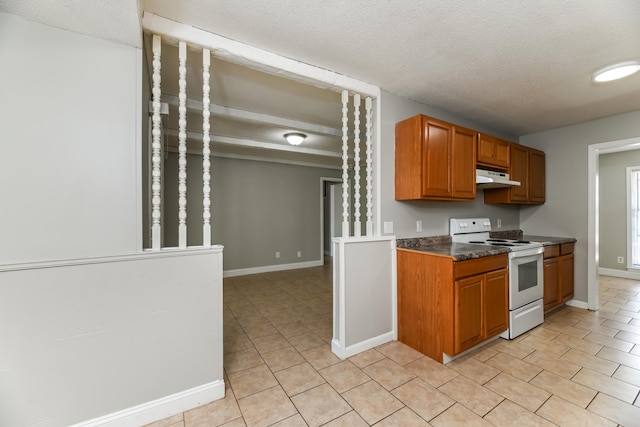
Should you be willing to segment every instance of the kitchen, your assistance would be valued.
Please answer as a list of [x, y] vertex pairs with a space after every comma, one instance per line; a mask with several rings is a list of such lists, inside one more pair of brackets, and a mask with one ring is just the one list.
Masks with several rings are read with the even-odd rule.
[[[455, 114], [419, 103], [383, 91], [381, 98], [381, 138], [384, 142], [379, 158], [381, 179], [380, 198], [380, 221], [393, 223], [394, 233], [400, 237], [417, 236], [416, 221], [422, 221], [422, 235], [446, 235], [448, 231], [448, 220], [452, 217], [489, 217], [494, 223], [501, 218], [503, 229], [524, 229], [527, 234], [561, 236], [573, 236], [577, 238], [576, 251], [576, 285], [575, 300], [587, 302], [587, 267], [591, 261], [587, 254], [587, 243], [590, 239], [586, 207], [590, 196], [586, 182], [589, 145], [638, 137], [637, 124], [640, 120], [638, 111], [617, 114], [575, 125], [561, 126], [553, 130], [524, 132], [518, 142], [545, 151], [547, 162], [547, 182], [554, 182], [547, 189], [545, 205], [529, 207], [501, 207], [484, 205], [481, 198], [468, 202], [430, 202], [428, 206], [421, 202], [395, 202], [393, 194], [393, 144], [395, 123], [419, 113], [426, 114], [454, 122], [510, 140], [516, 135], [485, 125], [478, 125], [475, 120], [462, 119], [461, 115], [474, 116], [462, 112]], [[55, 159], [72, 168], [77, 168], [72, 158], [68, 159], [61, 155]], [[13, 247], [20, 247], [26, 239], [11, 241]], [[29, 190], [28, 186], [17, 183], [18, 190]], [[128, 166], [119, 164], [120, 172], [129, 171]], [[46, 182], [48, 176], [42, 175], [35, 178]], [[104, 218], [97, 216], [98, 223], [103, 224]], [[24, 131], [19, 136], [24, 137]]]

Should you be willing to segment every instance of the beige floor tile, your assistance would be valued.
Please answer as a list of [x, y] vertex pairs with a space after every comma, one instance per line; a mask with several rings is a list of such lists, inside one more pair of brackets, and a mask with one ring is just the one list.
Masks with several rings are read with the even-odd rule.
[[236, 419], [240, 418], [242, 415], [237, 402], [236, 398], [231, 389], [227, 389], [224, 398], [198, 407], [188, 411], [184, 412], [184, 421], [185, 427], [193, 427], [218, 426]]
[[284, 324], [277, 327], [278, 331], [286, 338], [288, 338], [311, 332], [310, 329], [300, 321], [291, 321], [291, 317], [289, 317], [289, 323]]
[[307, 427], [307, 424], [299, 413], [296, 414], [283, 420], [276, 423], [269, 427]]
[[305, 362], [274, 373], [275, 376], [283, 388], [289, 396], [293, 396], [305, 391], [323, 384], [325, 381], [310, 364]]
[[626, 366], [636, 369], [640, 369], [640, 356], [635, 355], [625, 352], [607, 347], [604, 347], [597, 355], [598, 357], [604, 359]]
[[246, 424], [243, 418], [238, 418], [231, 421], [221, 425], [220, 427], [246, 427]]
[[344, 398], [358, 413], [368, 424], [373, 424], [377, 422], [400, 409], [404, 406], [402, 402], [397, 399], [380, 385], [374, 381], [370, 381], [346, 392], [342, 394]]
[[602, 393], [598, 393], [596, 397], [586, 409], [624, 426], [635, 426], [639, 425], [640, 417], [640, 408], [634, 406], [614, 398]]
[[[526, 357], [534, 351], [543, 351], [546, 353], [555, 357], [560, 357], [569, 351], [570, 347], [561, 344], [550, 340], [540, 338], [536, 335], [530, 335], [522, 340], [522, 345], [532, 350], [532, 351], [525, 355], [522, 359]], [[560, 332], [554, 331], [552, 332], [560, 334]]]
[[[557, 337], [552, 340], [552, 342], [556, 342], [571, 348], [577, 350], [590, 354], [594, 355], [603, 348], [603, 346], [583, 339], [561, 333]], [[589, 331], [585, 336], [589, 335]]]
[[533, 336], [529, 336], [524, 339], [516, 341], [511, 341], [503, 339], [497, 339], [492, 347], [499, 352], [507, 353], [508, 354], [519, 359], [523, 359], [534, 351], [535, 351], [536, 347], [531, 345], [529, 340], [531, 340]]
[[241, 334], [228, 336], [225, 332], [225, 336], [223, 344], [224, 348], [224, 355], [253, 348], [253, 344], [246, 334], [245, 335], [243, 331]]
[[[474, 357], [463, 357], [450, 362], [446, 366], [450, 369], [482, 385], [499, 374], [499, 370], [490, 366]], [[499, 353], [496, 350], [492, 357]], [[440, 386], [441, 384], [436, 385]]]
[[527, 382], [530, 380], [543, 370], [536, 366], [522, 360], [514, 357], [505, 353], [500, 353], [495, 356], [487, 360], [485, 363], [501, 371], [508, 373], [513, 376]]
[[617, 368], [618, 364], [605, 359], [582, 352], [577, 350], [571, 349], [560, 358], [560, 359], [588, 368], [606, 375], [612, 375]]
[[424, 357], [424, 355], [403, 343], [396, 341], [377, 347], [376, 350], [398, 364], [403, 366], [420, 358]]
[[338, 418], [323, 425], [323, 427], [366, 427], [370, 425], [360, 417], [357, 412], [351, 411], [346, 414], [341, 416]]
[[279, 384], [271, 371], [266, 365], [262, 365], [255, 367], [229, 374], [229, 380], [234, 393], [237, 399], [239, 399], [275, 386]]
[[490, 345], [484, 345], [470, 352], [466, 356], [471, 357], [479, 361], [484, 362], [491, 357], [492, 357], [499, 352]]
[[610, 377], [585, 368], [584, 367], [572, 380], [572, 381], [586, 386], [609, 395], [610, 396], [628, 403], [633, 404], [640, 391], [639, 387], [633, 385], [615, 378]]
[[622, 331], [617, 334], [616, 334], [615, 338], [618, 339], [630, 342], [636, 344], [640, 344], [640, 334], [631, 333], [631, 332]]
[[507, 399], [505, 399], [489, 413], [483, 417], [484, 419], [496, 426], [539, 427], [554, 427], [555, 425], [547, 420], [531, 412]]
[[264, 353], [282, 348], [289, 346], [289, 343], [281, 334], [277, 333], [275, 334], [268, 335], [261, 337], [251, 339], [254, 345], [260, 354]]
[[301, 352], [301, 354], [317, 371], [331, 365], [338, 363], [341, 360], [331, 351], [331, 347], [327, 345], [323, 345], [321, 346], [312, 348]]
[[536, 351], [525, 358], [524, 361], [560, 376], [568, 379], [574, 376], [581, 368], [581, 366], [562, 360], [547, 354], [542, 351]]
[[274, 387], [238, 400], [238, 404], [242, 413], [244, 419], [248, 427], [267, 426], [288, 418], [296, 414], [296, 408], [291, 402], [280, 386]]
[[489, 422], [485, 420], [459, 403], [457, 403], [449, 408], [430, 422], [431, 425], [435, 427], [453, 427], [458, 426], [462, 427], [475, 426], [492, 426]]
[[265, 353], [261, 355], [264, 360], [271, 370], [272, 372], [276, 372], [304, 362], [306, 361], [295, 348], [288, 346], [280, 349]]
[[624, 340], [593, 332], [585, 337], [585, 340], [591, 342], [622, 351], [629, 352], [633, 348], [634, 344]]
[[582, 320], [577, 323], [574, 327], [586, 330], [590, 332], [597, 333], [601, 335], [612, 337], [616, 335], [620, 330], [603, 326], [599, 323], [599, 319], [594, 317], [589, 317], [589, 320]]
[[442, 392], [482, 417], [498, 405], [504, 398], [473, 381], [463, 376], [458, 376], [437, 389]]
[[485, 384], [486, 387], [502, 396], [511, 400], [529, 410], [534, 412], [552, 395], [546, 391], [539, 388], [505, 373], [502, 373], [497, 376]]
[[409, 408], [405, 407], [400, 410], [392, 414], [385, 418], [375, 425], [377, 427], [405, 427], [409, 426], [414, 427], [427, 427], [431, 425], [427, 422]]
[[630, 332], [637, 335], [640, 335], [640, 326], [634, 326], [634, 325], [613, 320], [607, 320], [603, 323], [603, 327], [604, 326], [616, 329], [627, 332]]
[[538, 387], [552, 394], [560, 397], [581, 407], [585, 408], [595, 396], [597, 391], [589, 387], [561, 377], [548, 371], [543, 371], [538, 376], [531, 380], [530, 384]]
[[227, 373], [231, 373], [257, 366], [265, 363], [255, 348], [251, 348], [234, 353], [228, 354], [224, 356], [224, 368]]
[[613, 377], [633, 385], [640, 387], [640, 370], [621, 365], [615, 372], [612, 376]]
[[455, 403], [451, 398], [436, 389], [421, 379], [417, 378], [397, 388], [391, 393], [412, 410], [425, 420], [429, 421], [447, 409]]
[[363, 368], [384, 358], [385, 356], [376, 350], [375, 349], [371, 349], [358, 354], [351, 357], [348, 359], [355, 365], [360, 368]]
[[326, 383], [311, 389], [290, 398], [299, 412], [309, 426], [319, 426], [335, 419], [352, 410], [345, 400], [330, 386]]
[[183, 416], [182, 412], [175, 415], [146, 425], [143, 427], [169, 427], [180, 426], [184, 425]]
[[302, 352], [316, 347], [323, 346], [328, 346], [328, 344], [314, 333], [308, 332], [303, 334], [290, 337], [288, 339], [291, 345], [292, 345], [300, 352]]
[[438, 387], [459, 375], [458, 373], [447, 366], [445, 366], [427, 357], [423, 357], [405, 365], [406, 369], [419, 377], [434, 387]]
[[367, 382], [372, 379], [359, 368], [354, 365], [351, 361], [346, 360], [318, 371], [320, 374], [338, 393], [342, 393]]
[[605, 427], [616, 427], [617, 424], [592, 412], [584, 409], [557, 396], [553, 396], [548, 399], [536, 413], [538, 415], [560, 426], [582, 426]]
[[392, 390], [416, 377], [415, 374], [399, 365], [395, 362], [386, 358], [368, 366], [363, 369], [364, 373], [366, 374], [388, 390]]

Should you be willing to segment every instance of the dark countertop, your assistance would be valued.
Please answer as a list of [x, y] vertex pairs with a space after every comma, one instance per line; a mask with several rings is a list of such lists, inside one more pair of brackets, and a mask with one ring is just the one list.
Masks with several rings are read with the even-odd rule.
[[541, 242], [545, 246], [560, 244], [565, 243], [575, 243], [577, 240], [571, 237], [560, 237], [540, 236], [524, 235], [522, 240], [527, 240], [535, 242]]
[[455, 261], [462, 261], [496, 255], [503, 254], [507, 254], [511, 251], [506, 247], [500, 247], [487, 245], [460, 243], [452, 243], [450, 236], [434, 236], [436, 237], [419, 238], [397, 239], [397, 245], [398, 249], [402, 249], [427, 253], [435, 255], [450, 257]]

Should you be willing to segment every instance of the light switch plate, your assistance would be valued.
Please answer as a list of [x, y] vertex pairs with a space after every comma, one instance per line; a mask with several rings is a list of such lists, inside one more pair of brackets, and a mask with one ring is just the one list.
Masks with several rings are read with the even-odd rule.
[[384, 233], [386, 234], [393, 233], [393, 222], [389, 221], [390, 222], [384, 222]]

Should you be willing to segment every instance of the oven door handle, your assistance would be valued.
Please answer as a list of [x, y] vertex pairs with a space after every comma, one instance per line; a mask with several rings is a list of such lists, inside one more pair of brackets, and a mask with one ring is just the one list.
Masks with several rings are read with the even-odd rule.
[[509, 257], [512, 258], [518, 258], [535, 255], [542, 254], [544, 251], [544, 247], [538, 247], [534, 248], [517, 251], [513, 251], [509, 253]]

